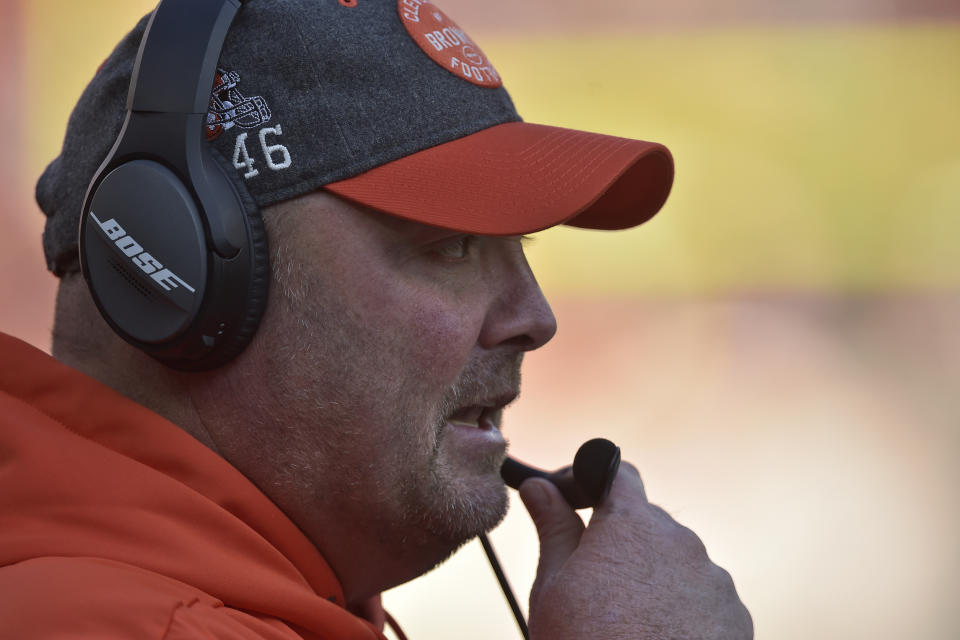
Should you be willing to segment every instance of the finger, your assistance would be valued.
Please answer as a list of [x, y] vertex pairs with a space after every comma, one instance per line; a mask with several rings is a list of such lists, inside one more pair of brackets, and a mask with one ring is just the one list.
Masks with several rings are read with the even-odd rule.
[[607, 497], [594, 511], [591, 522], [602, 521], [611, 515], [617, 513], [629, 512], [649, 506], [646, 495], [644, 486], [639, 473], [635, 466], [628, 462], [622, 462]]
[[610, 495], [619, 498], [626, 497], [633, 500], [637, 495], [645, 501], [647, 501], [644, 485], [639, 472], [637, 468], [629, 462], [623, 461], [620, 466], [616, 477], [612, 485]]
[[538, 478], [527, 479], [520, 487], [519, 494], [536, 527], [540, 543], [540, 558], [537, 574], [537, 582], [549, 581], [554, 574], [558, 571], [578, 546], [584, 527], [583, 522], [571, 507], [567, 504], [559, 490], [549, 481]]

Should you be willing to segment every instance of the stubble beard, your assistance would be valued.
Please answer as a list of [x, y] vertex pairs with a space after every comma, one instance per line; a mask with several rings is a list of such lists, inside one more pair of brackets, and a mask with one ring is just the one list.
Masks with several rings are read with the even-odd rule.
[[[438, 402], [433, 429], [433, 445], [429, 456], [427, 477], [403, 487], [404, 501], [409, 507], [403, 514], [408, 525], [418, 528], [448, 549], [449, 554], [478, 535], [497, 526], [505, 516], [508, 504], [506, 488], [498, 473], [506, 455], [501, 451], [479, 453], [469, 460], [469, 468], [458, 468], [442, 454], [448, 419], [459, 408], [473, 399], [487, 397], [506, 389], [519, 390], [521, 356], [512, 355], [508, 358], [497, 358], [487, 362], [469, 365]], [[491, 420], [500, 428], [502, 411], [498, 411]]]

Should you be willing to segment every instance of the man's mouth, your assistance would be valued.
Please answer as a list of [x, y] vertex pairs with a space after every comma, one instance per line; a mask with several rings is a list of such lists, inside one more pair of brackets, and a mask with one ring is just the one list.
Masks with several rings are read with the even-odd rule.
[[469, 428], [476, 428], [486, 431], [498, 429], [503, 409], [508, 404], [516, 398], [515, 392], [462, 407], [458, 409], [449, 416], [447, 420], [451, 425]]
[[453, 425], [457, 426], [479, 428], [485, 430], [489, 430], [497, 427], [497, 423], [491, 419], [492, 410], [488, 407], [470, 406], [461, 409], [451, 415], [448, 421]]

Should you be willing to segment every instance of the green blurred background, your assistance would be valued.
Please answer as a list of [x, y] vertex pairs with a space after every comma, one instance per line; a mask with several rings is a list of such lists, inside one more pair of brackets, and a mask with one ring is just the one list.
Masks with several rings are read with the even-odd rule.
[[[506, 429], [517, 455], [547, 468], [568, 463], [579, 442], [598, 434], [613, 438], [641, 469], [651, 497], [700, 534], [713, 558], [730, 570], [763, 638], [960, 638], [960, 513], [954, 491], [960, 484], [960, 249], [960, 5], [955, 0], [810, 2], [766, 1], [656, 3], [649, 0], [489, 2], [450, 0], [440, 4], [481, 44], [504, 78], [523, 117], [532, 121], [664, 142], [675, 154], [678, 178], [664, 212], [639, 229], [613, 234], [559, 228], [541, 233], [530, 246], [529, 255], [560, 320], [555, 342], [528, 358], [522, 399], [506, 415]], [[0, 9], [0, 115], [6, 143], [0, 162], [4, 199], [0, 253], [0, 329], [48, 349], [55, 280], [44, 271], [38, 242], [43, 220], [32, 200], [32, 184], [59, 147], [69, 109], [114, 43], [154, 3], [146, 1], [5, 0]], [[442, 569], [385, 595], [387, 604], [412, 638], [517, 637], [478, 547], [471, 544]], [[533, 579], [537, 547], [530, 523], [518, 505], [492, 537], [522, 598]]]

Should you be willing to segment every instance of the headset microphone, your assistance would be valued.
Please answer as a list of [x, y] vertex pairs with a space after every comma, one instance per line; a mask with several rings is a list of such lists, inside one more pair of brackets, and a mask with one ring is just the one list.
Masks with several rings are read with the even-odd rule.
[[590, 508], [598, 506], [607, 496], [620, 464], [621, 456], [619, 447], [609, 440], [602, 438], [597, 438], [584, 443], [578, 450], [572, 465], [550, 473], [523, 464], [511, 458], [506, 459], [501, 469], [501, 475], [508, 487], [518, 489], [522, 482], [531, 477], [542, 477], [557, 486], [570, 506], [575, 509]]
[[[527, 478], [536, 477], [545, 478], [555, 485], [573, 509], [596, 508], [606, 499], [618, 471], [621, 460], [620, 448], [612, 442], [603, 438], [596, 438], [586, 442], [578, 449], [572, 465], [553, 472], [548, 472], [528, 466], [508, 457], [501, 468], [501, 476], [507, 486], [517, 490]], [[525, 640], [529, 640], [529, 630], [515, 597], [486, 534], [480, 534], [479, 539], [515, 618], [521, 634]]]

